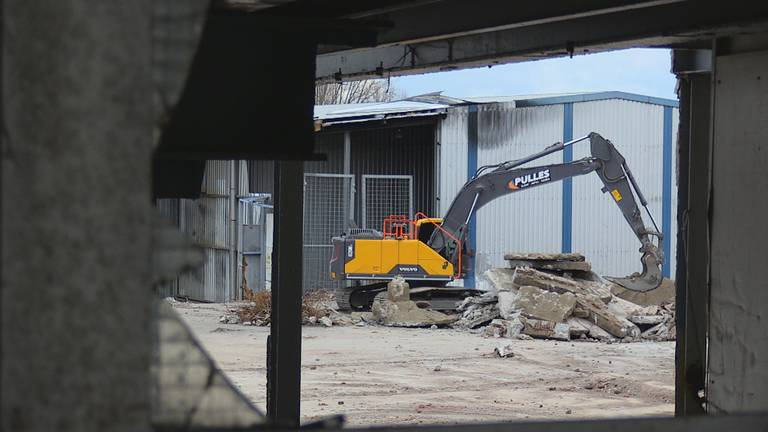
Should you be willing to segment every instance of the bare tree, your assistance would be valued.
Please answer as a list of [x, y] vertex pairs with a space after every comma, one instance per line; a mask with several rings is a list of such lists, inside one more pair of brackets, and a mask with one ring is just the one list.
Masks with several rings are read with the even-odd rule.
[[385, 102], [394, 100], [398, 95], [396, 89], [390, 86], [389, 80], [366, 80], [343, 82], [317, 84], [315, 88], [315, 102], [317, 105], [340, 104], [345, 104], [371, 102]]

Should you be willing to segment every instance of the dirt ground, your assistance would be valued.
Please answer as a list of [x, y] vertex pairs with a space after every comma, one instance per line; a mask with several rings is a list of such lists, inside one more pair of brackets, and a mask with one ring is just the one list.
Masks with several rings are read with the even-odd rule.
[[[485, 338], [469, 332], [449, 329], [401, 329], [365, 325], [345, 327], [304, 327], [302, 341], [302, 422], [338, 413], [346, 414], [348, 426], [399, 424], [441, 424], [506, 421], [520, 419], [592, 418], [672, 415], [674, 411], [674, 342], [619, 343], [532, 341]], [[175, 307], [230, 379], [261, 409], [265, 408], [266, 338], [270, 328], [218, 323], [218, 317], [223, 314], [224, 305], [175, 303]], [[497, 358], [493, 352], [500, 343], [513, 344], [514, 358]]]

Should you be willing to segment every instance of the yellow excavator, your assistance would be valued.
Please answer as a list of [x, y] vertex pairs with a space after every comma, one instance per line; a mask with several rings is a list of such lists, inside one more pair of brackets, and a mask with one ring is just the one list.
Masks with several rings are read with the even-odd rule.
[[[376, 295], [384, 290], [387, 282], [399, 274], [412, 286], [412, 294], [425, 296], [432, 301], [444, 299], [452, 304], [458, 299], [473, 294], [474, 287], [446, 287], [447, 283], [464, 277], [473, 264], [472, 259], [474, 252], [467, 247], [468, 226], [472, 217], [478, 209], [497, 198], [568, 178], [595, 172], [603, 183], [602, 193], [609, 193], [640, 242], [642, 272], [626, 277], [605, 277], [630, 290], [642, 292], [656, 288], [662, 281], [663, 237], [649, 209], [648, 204], [625, 160], [612, 143], [593, 131], [586, 136], [564, 143], [558, 142], [537, 153], [524, 158], [480, 167], [469, 181], [460, 190], [443, 218], [430, 218], [420, 213], [412, 220], [406, 216], [394, 215], [385, 218], [381, 231], [369, 229], [351, 229], [340, 236], [332, 238], [333, 252], [330, 264], [331, 279], [353, 281], [356, 285], [337, 289], [337, 301], [342, 308], [361, 309], [369, 307]], [[544, 166], [522, 167], [527, 163], [564, 149], [579, 142], [589, 140], [591, 155], [575, 161]], [[652, 222], [654, 229], [646, 228], [635, 198], [636, 194]]]

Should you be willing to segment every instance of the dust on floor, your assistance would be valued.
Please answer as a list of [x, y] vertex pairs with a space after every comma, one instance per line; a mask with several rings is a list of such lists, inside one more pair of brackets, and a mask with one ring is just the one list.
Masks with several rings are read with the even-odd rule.
[[[482, 338], [469, 332], [452, 329], [391, 328], [366, 325], [362, 327], [304, 327], [302, 341], [302, 422], [335, 414], [346, 414], [348, 426], [399, 424], [442, 424], [507, 421], [521, 419], [593, 418], [674, 415], [674, 342], [607, 343]], [[175, 303], [175, 308], [230, 379], [261, 409], [265, 409], [266, 339], [270, 328], [222, 324], [217, 321], [224, 310], [224, 305]], [[493, 351], [500, 343], [513, 346], [514, 357], [498, 358]]]

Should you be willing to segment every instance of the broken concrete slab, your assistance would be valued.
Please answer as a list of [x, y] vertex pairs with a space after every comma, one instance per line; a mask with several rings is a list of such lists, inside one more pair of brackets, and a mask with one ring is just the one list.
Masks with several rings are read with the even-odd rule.
[[592, 338], [603, 341], [615, 339], [612, 335], [601, 328], [597, 325], [586, 319], [572, 317], [567, 321], [570, 326], [579, 328], [579, 327], [587, 329], [587, 335]]
[[506, 319], [510, 319], [518, 315], [519, 313], [516, 308], [515, 302], [519, 294], [509, 291], [500, 291], [497, 296], [498, 297], [497, 301], [499, 312], [502, 318]]
[[498, 306], [495, 302], [490, 304], [472, 306], [464, 311], [458, 320], [454, 323], [453, 327], [460, 328], [471, 329], [476, 328], [495, 319], [500, 317]]
[[415, 302], [409, 300], [405, 301], [392, 302], [385, 298], [377, 298], [372, 307], [373, 318], [377, 323], [388, 326], [401, 327], [429, 327], [433, 325], [441, 326], [450, 324], [456, 321], [456, 317], [452, 315], [448, 315], [428, 309], [422, 309], [417, 306]]
[[578, 338], [584, 335], [588, 336], [589, 332], [589, 327], [583, 324], [579, 319], [574, 317], [571, 317], [566, 320], [566, 322], [569, 326], [570, 336], [573, 339]]
[[504, 260], [537, 260], [560, 261], [585, 261], [585, 257], [579, 253], [541, 253], [537, 252], [531, 253], [520, 253], [512, 252], [504, 255]]
[[523, 260], [507, 260], [510, 268], [533, 268], [542, 270], [557, 271], [582, 271], [587, 272], [592, 271], [591, 264], [585, 261], [562, 261], [540, 260], [529, 261]]
[[420, 308], [416, 302], [410, 300], [409, 285], [402, 277], [398, 276], [388, 283], [386, 292], [378, 294], [375, 298], [372, 307], [372, 316], [377, 323], [389, 326], [404, 327], [429, 327], [433, 325], [446, 325], [455, 322], [457, 317], [432, 310]]
[[618, 297], [613, 297], [607, 305], [606, 303], [607, 308], [617, 317], [625, 320], [628, 316], [641, 314], [642, 307], [635, 304], [626, 300], [622, 299]]
[[631, 315], [627, 317], [627, 320], [637, 325], [656, 325], [661, 323], [665, 321], [666, 317], [663, 315]]
[[585, 291], [583, 284], [574, 280], [539, 271], [531, 268], [518, 268], [514, 270], [513, 282], [514, 286], [518, 287], [525, 286], [533, 286], [548, 291], [559, 293], [584, 293]]
[[498, 302], [497, 301], [497, 294], [489, 292], [482, 295], [466, 297], [459, 305], [456, 310], [463, 311], [475, 305], [484, 305]]
[[543, 290], [532, 286], [521, 286], [511, 307], [528, 318], [532, 318], [555, 322], [564, 322], [572, 313], [576, 304], [576, 297], [570, 292], [562, 294]]
[[506, 336], [508, 323], [506, 320], [498, 319], [493, 319], [489, 325], [483, 330], [483, 336], [488, 337], [500, 338]]
[[589, 311], [588, 320], [597, 325], [609, 333], [619, 338], [640, 333], [638, 328], [627, 320], [616, 317], [600, 299], [596, 296], [588, 294], [579, 294], [575, 296], [581, 309]]
[[393, 278], [387, 285], [387, 296], [389, 301], [394, 302], [405, 301], [410, 300], [410, 287], [403, 277], [398, 275]]
[[506, 332], [506, 338], [518, 338], [522, 335], [525, 325], [520, 317], [518, 316], [513, 318], [506, 321], [507, 325]]
[[570, 340], [570, 326], [566, 323], [560, 323], [544, 320], [525, 318], [519, 318], [524, 325], [523, 333], [534, 337], [564, 340]]
[[516, 291], [518, 287], [514, 282], [515, 273], [515, 269], [505, 268], [492, 268], [483, 273], [483, 277], [490, 283], [492, 290], [496, 292], [507, 291]]
[[676, 330], [675, 326], [673, 322], [663, 322], [658, 324], [643, 332], [640, 336], [644, 339], [655, 340], [673, 340], [676, 335]]

